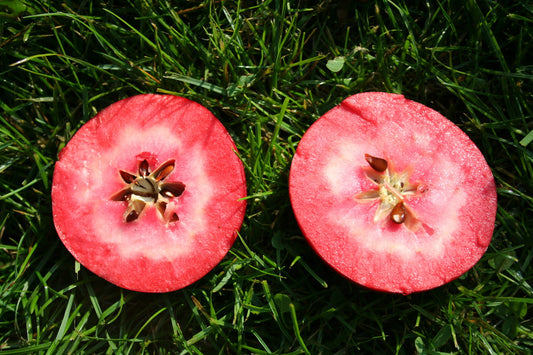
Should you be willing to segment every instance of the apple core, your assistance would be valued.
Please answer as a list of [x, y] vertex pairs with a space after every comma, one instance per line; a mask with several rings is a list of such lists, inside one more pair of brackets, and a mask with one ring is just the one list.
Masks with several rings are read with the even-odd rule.
[[128, 186], [115, 193], [110, 199], [114, 201], [128, 201], [127, 209], [124, 214], [124, 222], [131, 222], [137, 219], [147, 205], [154, 205], [162, 219], [169, 222], [175, 222], [179, 220], [179, 217], [175, 211], [169, 216], [164, 216], [169, 200], [180, 196], [185, 191], [185, 185], [181, 182], [166, 182], [162, 181], [174, 170], [174, 160], [170, 160], [162, 164], [150, 174], [149, 164], [146, 159], [140, 162], [138, 172], [138, 176], [120, 169], [120, 175], [124, 181]]
[[422, 183], [411, 183], [409, 177], [410, 175], [408, 171], [397, 173], [393, 170], [385, 159], [374, 157], [365, 153], [365, 158], [372, 169], [363, 169], [367, 178], [376, 185], [377, 189], [373, 188], [361, 192], [355, 196], [357, 201], [363, 203], [378, 201], [378, 206], [374, 218], [375, 223], [382, 221], [388, 215], [393, 222], [400, 224], [405, 223], [406, 228], [415, 232], [420, 227], [420, 223], [415, 213], [404, 200], [408, 197], [417, 197], [424, 193], [426, 189]]

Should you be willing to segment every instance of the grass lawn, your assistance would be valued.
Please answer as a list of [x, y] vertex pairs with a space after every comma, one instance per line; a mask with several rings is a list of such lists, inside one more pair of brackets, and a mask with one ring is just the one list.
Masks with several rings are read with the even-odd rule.
[[[529, 354], [533, 348], [533, 12], [532, 2], [475, 0], [290, 1], [286, 0], [247, 1], [93, 0], [0, 0], [0, 351], [10, 354], [62, 353], [235, 354]], [[306, 243], [293, 216], [288, 195], [288, 175], [292, 156], [304, 132], [313, 122], [347, 96], [364, 91], [397, 92], [437, 110], [458, 125], [479, 147], [492, 169], [498, 189], [498, 209], [494, 237], [484, 257], [467, 274], [437, 289], [407, 296], [374, 292], [351, 283], [330, 269]], [[141, 93], [163, 93], [184, 96], [207, 106], [221, 121], [238, 145], [246, 170], [249, 199], [243, 227], [230, 253], [211, 273], [187, 288], [166, 294], [144, 294], [118, 288], [81, 267], [61, 243], [53, 225], [50, 194], [53, 169], [58, 154], [80, 126], [112, 102]]]

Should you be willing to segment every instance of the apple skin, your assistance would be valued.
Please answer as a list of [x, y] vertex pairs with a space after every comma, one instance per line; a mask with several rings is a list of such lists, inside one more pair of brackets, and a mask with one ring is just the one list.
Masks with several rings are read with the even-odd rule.
[[[344, 276], [359, 284], [374, 290], [405, 294], [432, 289], [455, 279], [471, 268], [485, 252], [492, 238], [497, 206], [497, 196], [493, 175], [481, 152], [461, 129], [434, 110], [396, 94], [369, 92], [350, 96], [311, 125], [299, 144], [292, 162], [289, 181], [290, 199], [298, 224], [311, 246], [327, 263]], [[357, 199], [363, 191], [376, 190], [376, 184], [368, 178], [369, 163], [365, 159], [365, 154], [386, 159], [392, 172], [407, 172], [409, 181], [420, 186], [421, 193], [405, 196], [405, 202], [419, 222], [418, 227], [410, 229], [387, 218], [376, 221], [375, 216], [381, 200], [370, 200], [364, 203]]]
[[[246, 181], [243, 165], [237, 154], [237, 148], [227, 131], [211, 112], [199, 104], [179, 96], [147, 94], [132, 97], [116, 102], [103, 110], [79, 129], [60, 154], [54, 170], [52, 190], [52, 204], [54, 223], [59, 236], [65, 246], [80, 263], [99, 276], [118, 286], [135, 291], [150, 292], [166, 292], [180, 289], [200, 279], [217, 265], [231, 248], [243, 221], [246, 205]], [[153, 206], [147, 206], [137, 220], [127, 223], [122, 218], [128, 202], [113, 201], [110, 197], [125, 186], [119, 170], [136, 174], [141, 161], [146, 160], [151, 170], [169, 159], [175, 159], [175, 168], [164, 181], [181, 181], [186, 186], [183, 194], [169, 202], [167, 209], [171, 209], [179, 215], [179, 222], [171, 223], [162, 220]]]

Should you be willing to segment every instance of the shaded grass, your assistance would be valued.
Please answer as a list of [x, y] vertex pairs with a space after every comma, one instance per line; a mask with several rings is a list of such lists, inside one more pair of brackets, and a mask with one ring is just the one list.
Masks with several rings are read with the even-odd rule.
[[[80, 2], [0, 2], [0, 103], [2, 111], [0, 133], [0, 349], [7, 353], [255, 353], [259, 354], [342, 353], [528, 353], [533, 345], [532, 304], [533, 157], [531, 147], [523, 140], [532, 129], [532, 66], [527, 57], [533, 49], [532, 8], [526, 2], [434, 1], [418, 5], [400, 1], [323, 2], [305, 1], [176, 2], [141, 0], [121, 3], [88, 1]], [[435, 108], [460, 126], [479, 146], [493, 170], [498, 185], [499, 209], [493, 242], [480, 262], [458, 280], [432, 291], [406, 296], [382, 294], [362, 289], [332, 272], [309, 248], [298, 229], [289, 204], [287, 181], [291, 158], [303, 133], [318, 117], [352, 93], [374, 90], [396, 92]], [[246, 169], [249, 193], [247, 215], [238, 240], [224, 261], [202, 280], [181, 291], [158, 295], [145, 295], [116, 288], [77, 265], [58, 239], [51, 220], [50, 193], [53, 165], [60, 150], [81, 125], [106, 106], [119, 99], [146, 92], [179, 94], [204, 104], [223, 122], [236, 142]]]

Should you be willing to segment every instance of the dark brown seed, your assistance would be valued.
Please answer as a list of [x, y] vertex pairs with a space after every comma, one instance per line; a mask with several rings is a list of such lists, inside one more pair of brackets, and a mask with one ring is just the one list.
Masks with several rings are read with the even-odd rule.
[[386, 170], [388, 166], [388, 162], [384, 159], [372, 156], [368, 154], [365, 154], [365, 158], [366, 160], [373, 169], [379, 172], [382, 172]]
[[131, 222], [137, 219], [138, 217], [138, 213], [134, 210], [133, 210], [128, 214], [127, 214], [126, 218], [126, 222]]
[[139, 174], [144, 177], [148, 176], [149, 174], [149, 165], [146, 159], [139, 164]]
[[124, 182], [128, 184], [132, 183], [136, 178], [136, 176], [132, 174], [122, 170], [119, 170], [120, 174]]
[[169, 183], [165, 183], [161, 184], [161, 187], [160, 194], [168, 198], [178, 197], [179, 196], [184, 192], [185, 186], [183, 183], [179, 182], [167, 182]]
[[175, 222], [179, 220], [179, 218], [177, 214], [178, 213], [173, 212], [175, 213], [172, 213], [171, 218], [170, 216], [169, 222]]
[[174, 165], [175, 161], [173, 160], [169, 160], [160, 166], [153, 172], [153, 176], [156, 181], [160, 181], [166, 178], [174, 169]]
[[394, 208], [392, 210], [390, 216], [393, 222], [400, 224], [404, 222], [406, 218], [406, 210], [403, 201], [400, 201], [400, 202], [396, 204]]

